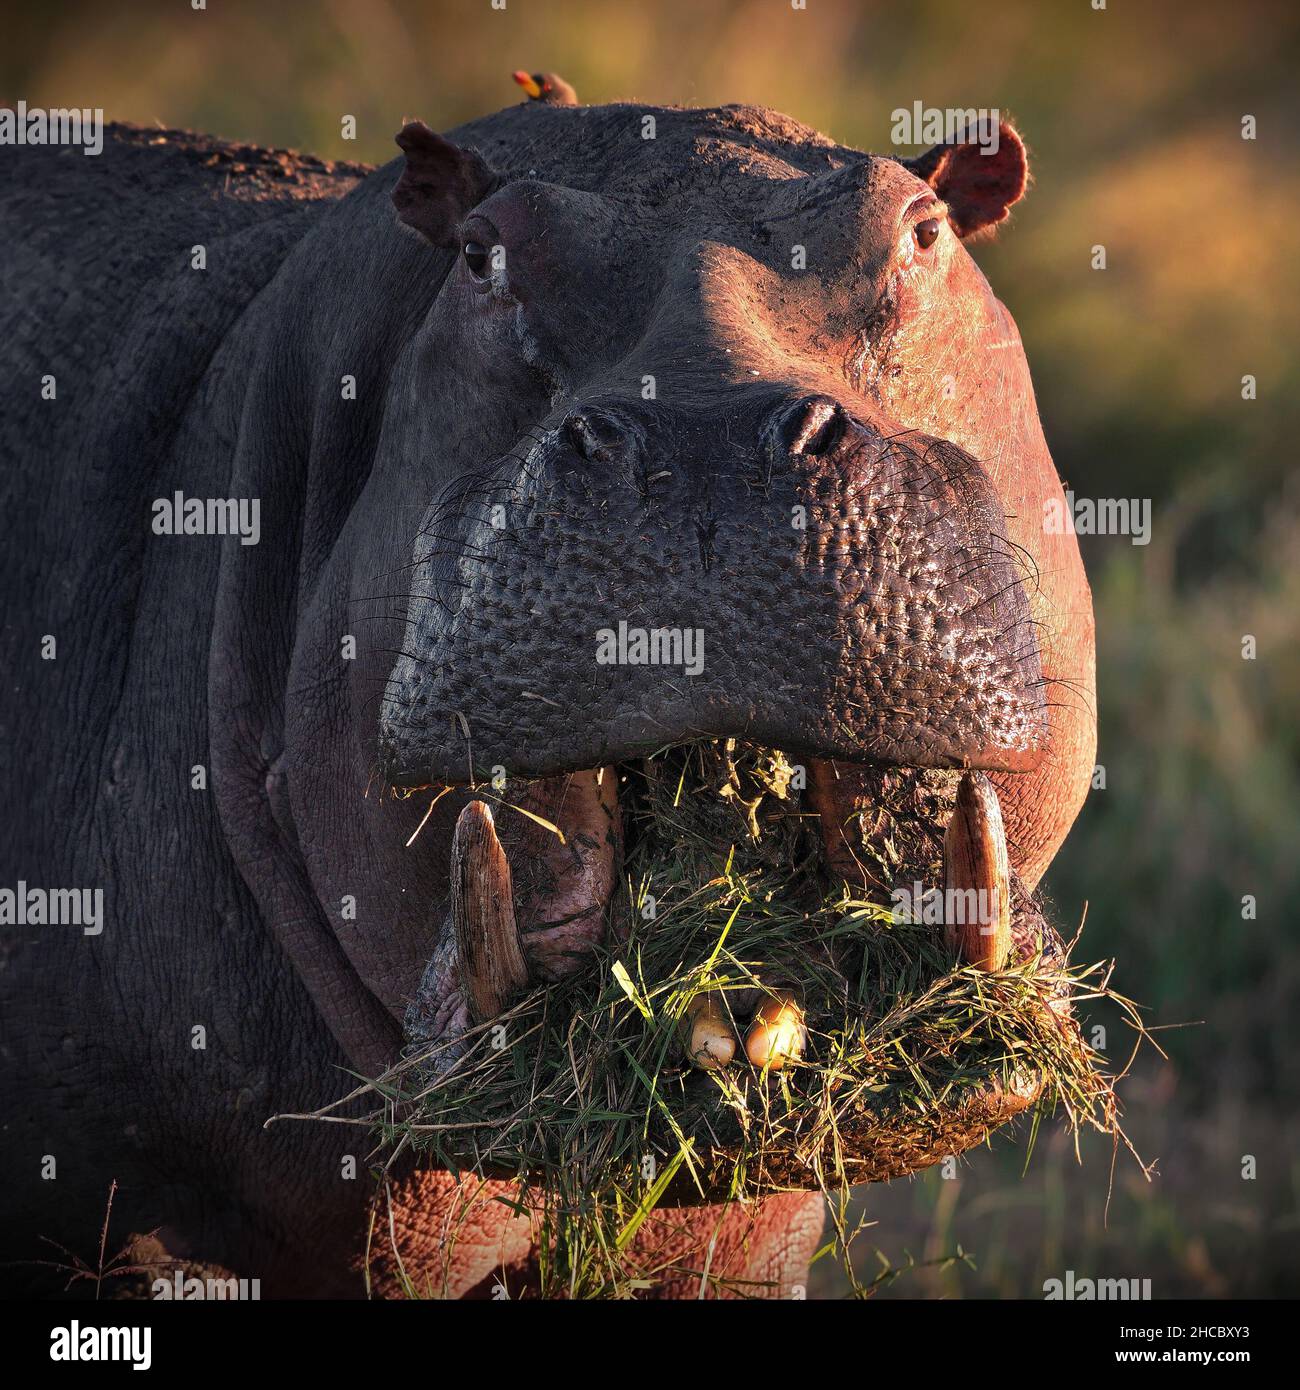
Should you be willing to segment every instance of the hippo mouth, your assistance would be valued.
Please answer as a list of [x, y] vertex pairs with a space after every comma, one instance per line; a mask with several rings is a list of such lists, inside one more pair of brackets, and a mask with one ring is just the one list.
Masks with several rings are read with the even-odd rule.
[[[482, 1085], [491, 1032], [516, 1026], [519, 1002], [557, 988], [560, 1010], [573, 981], [647, 955], [661, 918], [689, 917], [694, 961], [712, 955], [732, 911], [723, 874], [749, 885], [741, 895], [784, 922], [781, 932], [750, 938], [749, 949], [708, 973], [717, 985], [686, 1002], [663, 1060], [678, 1089], [672, 1124], [713, 1155], [712, 1179], [693, 1173], [695, 1191], [721, 1194], [734, 1188], [736, 1156], [753, 1143], [742, 1116], [767, 1116], [773, 1073], [834, 1088], [844, 1067], [842, 1040], [898, 1001], [863, 997], [880, 971], [879, 954], [923, 948], [906, 970], [936, 981], [950, 971], [987, 974], [991, 999], [1007, 977], [1039, 1004], [1044, 1030], [1077, 1059], [1084, 1051], [1069, 1011], [1063, 944], [1009, 864], [996, 791], [980, 771], [788, 760], [779, 753], [730, 740], [699, 740], [648, 757], [533, 782], [518, 800], [484, 787], [460, 812], [453, 849], [452, 902], [443, 936], [405, 1018], [423, 1103]], [[891, 1098], [857, 1113], [837, 1160], [842, 1176], [855, 1182], [896, 1177], [968, 1147], [1039, 1099], [1045, 1081], [1032, 1064], [975, 1046], [942, 1057], [935, 1080], [941, 1103], [901, 1114]], [[759, 1189], [816, 1185], [817, 1160], [793, 1141], [764, 1150]], [[494, 1139], [479, 1135], [472, 1150], [494, 1172], [529, 1162], [517, 1149], [501, 1164]]]
[[[764, 845], [763, 859], [788, 871], [798, 855], [801, 887], [826, 897], [837, 885], [902, 917], [928, 917], [963, 960], [990, 969], [1043, 949], [1045, 921], [1037, 901], [1011, 869], [997, 792], [980, 771], [852, 764], [819, 758], [796, 766], [779, 754], [778, 783], [753, 772], [754, 747], [731, 740], [704, 740], [679, 746], [677, 762], [694, 752], [707, 769], [704, 787], [732, 808], [732, 824], [717, 825], [719, 850], [727, 839], [761, 839], [760, 807], [778, 798], [781, 818], [796, 821], [806, 833]], [[435, 956], [407, 1025], [425, 1040], [494, 1016], [526, 983], [560, 981], [579, 969], [610, 929], [620, 933], [618, 884], [627, 867], [636, 863], [644, 832], [646, 783], [661, 779], [660, 758], [646, 758], [534, 781], [517, 798], [485, 788], [461, 810], [453, 851], [453, 893], [445, 938], [454, 951]]]

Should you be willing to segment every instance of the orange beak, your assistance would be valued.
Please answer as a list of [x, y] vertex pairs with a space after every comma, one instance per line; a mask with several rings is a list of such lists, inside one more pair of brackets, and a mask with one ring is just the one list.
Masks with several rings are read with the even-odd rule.
[[517, 70], [512, 75], [514, 80], [526, 93], [531, 99], [538, 99], [542, 94], [542, 89], [532, 76], [521, 70]]

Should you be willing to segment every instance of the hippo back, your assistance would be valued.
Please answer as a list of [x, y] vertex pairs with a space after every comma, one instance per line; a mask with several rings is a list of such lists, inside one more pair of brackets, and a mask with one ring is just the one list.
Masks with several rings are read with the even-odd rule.
[[[79, 1251], [92, 1249], [111, 1177], [121, 1182], [114, 1232], [191, 1219], [180, 1193], [203, 1181], [228, 1184], [293, 1056], [288, 1041], [328, 1059], [333, 1048], [302, 987], [256, 924], [256, 911], [225, 848], [202, 768], [208, 761], [207, 678], [220, 541], [153, 535], [151, 504], [179, 488], [196, 497], [226, 496], [248, 357], [234, 332], [300, 240], [357, 182], [365, 170], [168, 131], [111, 126], [100, 157], [60, 148], [7, 149], [0, 195], [0, 368], [6, 385], [0, 416], [0, 488], [11, 541], [3, 549], [5, 695], [0, 714], [6, 828], [0, 838], [0, 883], [103, 893], [98, 927], [20, 921], [3, 926], [4, 1165], [13, 1178], [5, 1205], [6, 1258], [38, 1258], [45, 1235]], [[271, 1186], [293, 1180], [292, 1141], [272, 1161]], [[34, 1271], [20, 1266], [6, 1275], [26, 1286]], [[194, 1028], [206, 1029], [207, 1049], [196, 1049]]]

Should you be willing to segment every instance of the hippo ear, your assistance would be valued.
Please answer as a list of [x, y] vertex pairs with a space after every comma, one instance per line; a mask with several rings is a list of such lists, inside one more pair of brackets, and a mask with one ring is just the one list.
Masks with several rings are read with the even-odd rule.
[[949, 220], [961, 238], [992, 228], [1005, 219], [1011, 206], [1023, 196], [1028, 182], [1028, 163], [1023, 141], [1010, 124], [985, 118], [965, 129], [957, 140], [937, 146], [918, 158], [901, 161], [914, 173], [931, 185], [949, 207]]
[[407, 122], [395, 140], [406, 156], [405, 168], [391, 196], [400, 220], [419, 232], [437, 247], [448, 249], [454, 246], [457, 226], [466, 214], [497, 187], [501, 179], [475, 152], [459, 147], [428, 128], [422, 121]]

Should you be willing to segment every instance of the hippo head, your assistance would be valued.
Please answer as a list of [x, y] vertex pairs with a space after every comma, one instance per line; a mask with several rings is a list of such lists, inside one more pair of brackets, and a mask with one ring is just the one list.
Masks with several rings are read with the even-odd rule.
[[[832, 872], [856, 873], [855, 840], [886, 778], [938, 787], [926, 804], [942, 836], [959, 769], [972, 770], [994, 810], [993, 848], [1008, 860], [1020, 917], [1085, 796], [1095, 757], [1091, 602], [1073, 535], [1046, 532], [1043, 509], [1062, 494], [1040, 427], [1020, 336], [968, 249], [1002, 222], [1027, 186], [1025, 146], [1005, 122], [911, 160], [863, 155], [765, 109], [576, 108], [535, 102], [443, 137], [410, 122], [388, 184], [399, 222], [390, 251], [413, 298], [409, 334], [395, 355], [346, 600], [377, 619], [352, 670], [349, 722], [358, 786], [370, 779], [360, 850], [331, 865], [309, 844], [328, 901], [364, 883], [386, 931], [339, 935], [368, 986], [417, 1038], [443, 1037], [493, 1009], [522, 979], [550, 980], [577, 968], [602, 931], [619, 876], [621, 775], [652, 752], [688, 741], [734, 739], [781, 749], [804, 768]], [[530, 814], [464, 815], [471, 787]], [[477, 886], [450, 891], [456, 822]], [[297, 742], [304, 761], [319, 744], [319, 721], [306, 720]]]

